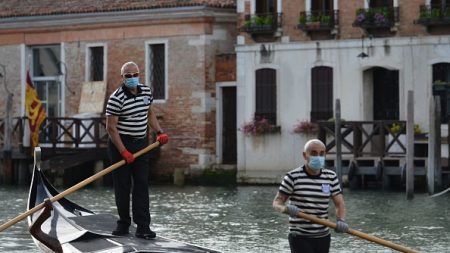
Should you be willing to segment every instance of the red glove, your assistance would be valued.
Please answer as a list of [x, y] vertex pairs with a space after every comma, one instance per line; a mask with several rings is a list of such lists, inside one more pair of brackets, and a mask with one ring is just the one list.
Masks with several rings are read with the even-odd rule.
[[163, 145], [166, 144], [169, 140], [169, 139], [168, 135], [164, 133], [161, 133], [157, 135], [156, 141], [157, 141], [161, 144], [159, 145]]
[[121, 152], [121, 156], [125, 159], [126, 163], [129, 164], [133, 163], [135, 159], [132, 153], [131, 153], [127, 150], [125, 148], [125, 150]]

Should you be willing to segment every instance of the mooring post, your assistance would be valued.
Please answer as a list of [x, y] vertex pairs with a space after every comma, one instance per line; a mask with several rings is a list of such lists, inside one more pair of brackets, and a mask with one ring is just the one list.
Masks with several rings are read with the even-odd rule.
[[341, 143], [341, 116], [340, 99], [336, 99], [335, 110], [335, 131], [336, 151], [336, 161], [335, 165], [338, 178], [339, 182], [342, 188], [342, 170], [341, 166], [342, 162]]
[[441, 116], [440, 96], [436, 96], [431, 98], [430, 99], [430, 112], [428, 142], [428, 154], [427, 179], [428, 193], [433, 195], [436, 191], [435, 183], [441, 178], [441, 172], [440, 174], [441, 166]]
[[12, 134], [12, 110], [13, 94], [8, 92], [7, 97], [4, 122], [4, 142], [3, 157], [4, 179], [5, 184], [11, 184], [13, 181], [13, 173], [12, 150], [12, 144], [11, 140]]
[[407, 118], [406, 127], [407, 147], [406, 154], [407, 152], [406, 166], [407, 164], [406, 175], [406, 189], [407, 199], [412, 199], [414, 196], [414, 97], [414, 93], [412, 90], [408, 90], [407, 97]]

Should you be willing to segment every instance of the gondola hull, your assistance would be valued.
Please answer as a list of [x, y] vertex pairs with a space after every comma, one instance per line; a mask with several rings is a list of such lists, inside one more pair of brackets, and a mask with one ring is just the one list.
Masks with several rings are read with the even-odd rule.
[[[55, 239], [60, 246], [63, 252], [174, 252], [199, 252], [197, 253], [208, 252], [215, 253], [220, 251], [214, 250], [158, 236], [154, 239], [150, 240], [141, 239], [134, 236], [134, 227], [130, 227], [130, 234], [126, 236], [112, 236], [110, 232], [114, 229], [117, 219], [114, 215], [108, 214], [97, 214], [72, 202], [65, 198], [59, 200], [51, 203], [51, 215], [39, 226], [46, 238]], [[58, 194], [58, 192], [48, 181], [40, 169], [35, 165], [29, 194], [28, 205], [28, 210]], [[34, 241], [43, 252], [53, 252], [58, 251], [51, 247], [48, 247], [49, 243], [38, 236], [31, 233]], [[44, 211], [38, 211], [28, 217], [28, 222], [31, 226]]]

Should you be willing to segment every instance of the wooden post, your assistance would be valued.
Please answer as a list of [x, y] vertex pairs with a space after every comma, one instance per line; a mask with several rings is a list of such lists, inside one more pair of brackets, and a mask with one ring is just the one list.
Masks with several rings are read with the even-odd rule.
[[409, 89], [407, 99], [407, 116], [406, 129], [407, 145], [407, 149], [406, 153], [407, 153], [406, 163], [407, 167], [406, 172], [406, 189], [407, 199], [412, 199], [414, 196], [414, 96], [414, 92]]
[[341, 141], [341, 116], [340, 99], [336, 99], [335, 110], [335, 131], [336, 151], [336, 161], [335, 165], [338, 179], [341, 186], [342, 188], [342, 167], [341, 169], [342, 162]]
[[427, 176], [427, 186], [429, 195], [436, 193], [435, 182], [437, 181], [436, 178], [440, 178], [441, 175], [435, 172], [440, 171], [441, 165], [441, 121], [441, 115], [440, 96], [430, 97], [430, 110], [428, 142], [428, 153]]
[[7, 98], [5, 114], [4, 127], [4, 147], [3, 151], [4, 175], [4, 182], [7, 184], [11, 184], [13, 181], [13, 175], [12, 152], [11, 138], [12, 134], [12, 106], [13, 94], [8, 93]]

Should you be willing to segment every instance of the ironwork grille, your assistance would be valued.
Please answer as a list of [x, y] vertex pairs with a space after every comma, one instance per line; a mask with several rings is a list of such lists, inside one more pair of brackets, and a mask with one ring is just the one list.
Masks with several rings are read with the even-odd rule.
[[104, 48], [100, 46], [98, 47], [90, 47], [90, 55], [89, 64], [90, 62], [89, 71], [90, 71], [89, 76], [90, 81], [103, 81], [104, 71]]
[[149, 46], [149, 78], [150, 84], [152, 88], [153, 98], [156, 99], [165, 99], [165, 88], [166, 90], [165, 83], [165, 44], [153, 44]]
[[267, 68], [263, 69], [256, 70], [256, 102], [255, 117], [260, 118], [265, 117], [271, 124], [276, 125], [276, 111], [277, 107], [276, 83], [276, 70]]
[[311, 102], [311, 121], [323, 120], [327, 120], [333, 117], [333, 68], [320, 66], [312, 68], [311, 73], [312, 77], [311, 90], [312, 95]]

